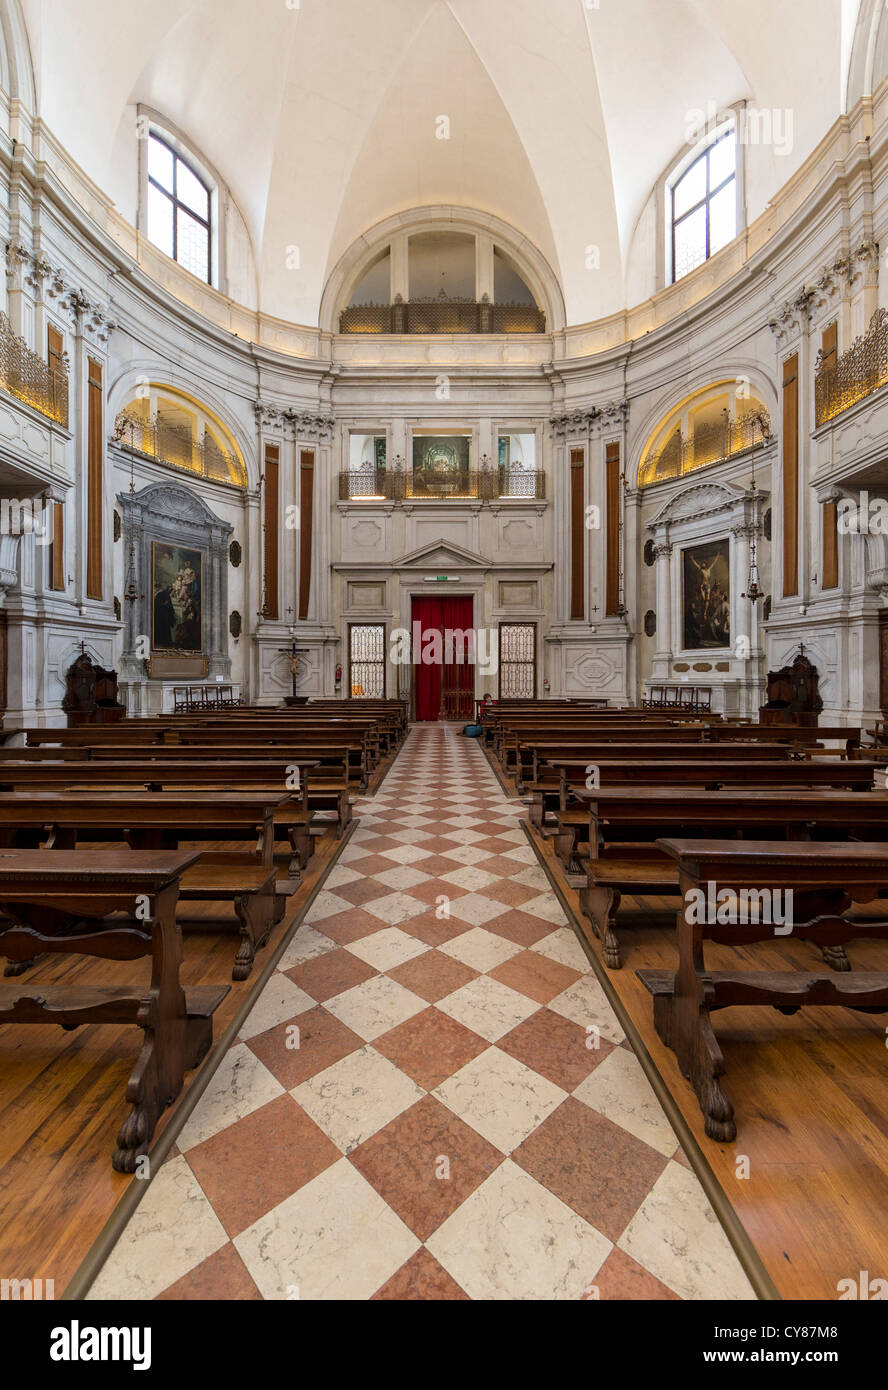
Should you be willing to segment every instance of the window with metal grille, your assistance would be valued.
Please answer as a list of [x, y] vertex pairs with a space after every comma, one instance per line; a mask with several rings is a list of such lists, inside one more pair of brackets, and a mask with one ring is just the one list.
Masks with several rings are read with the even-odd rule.
[[147, 224], [149, 240], [163, 252], [204, 282], [211, 283], [211, 190], [197, 172], [164, 140], [152, 130], [148, 142]]
[[671, 278], [674, 283], [695, 269], [726, 246], [737, 234], [737, 131], [732, 127], [717, 136], [668, 188], [668, 196], [671, 207]]
[[385, 624], [354, 624], [349, 626], [349, 693], [352, 698], [384, 698], [386, 678], [385, 643]]
[[514, 624], [499, 624], [499, 699], [534, 699], [536, 694], [536, 625], [532, 623]]

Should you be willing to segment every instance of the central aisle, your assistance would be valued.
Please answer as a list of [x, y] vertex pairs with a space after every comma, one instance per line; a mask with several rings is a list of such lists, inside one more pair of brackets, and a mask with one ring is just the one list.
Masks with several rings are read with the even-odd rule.
[[404, 1299], [752, 1298], [752, 1291], [518, 823], [525, 807], [506, 800], [479, 746], [444, 725], [414, 727], [378, 795], [358, 802], [359, 825], [242, 1030], [96, 1282], [89, 1297]]

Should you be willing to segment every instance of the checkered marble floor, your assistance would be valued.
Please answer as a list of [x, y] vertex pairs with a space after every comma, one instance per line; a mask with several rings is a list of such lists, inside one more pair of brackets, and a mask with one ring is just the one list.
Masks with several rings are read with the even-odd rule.
[[233, 1045], [93, 1286], [90, 1298], [253, 1299], [745, 1299], [755, 1296], [521, 830], [522, 803], [506, 800], [479, 747], [444, 725], [414, 727], [378, 795], [358, 802], [359, 825]]

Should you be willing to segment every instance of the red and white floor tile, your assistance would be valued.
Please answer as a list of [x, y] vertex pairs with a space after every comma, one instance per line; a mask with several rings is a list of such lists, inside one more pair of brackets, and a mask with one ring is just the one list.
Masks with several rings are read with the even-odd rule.
[[90, 1298], [257, 1299], [746, 1299], [755, 1296], [519, 826], [523, 804], [506, 799], [479, 746], [444, 725], [415, 727], [377, 795], [355, 806], [361, 822], [222, 1064], [93, 1286]]

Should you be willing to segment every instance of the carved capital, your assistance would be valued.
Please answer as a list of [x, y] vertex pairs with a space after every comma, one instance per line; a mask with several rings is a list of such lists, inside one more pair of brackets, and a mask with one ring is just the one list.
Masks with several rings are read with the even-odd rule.
[[289, 433], [290, 438], [323, 442], [332, 438], [335, 427], [335, 417], [300, 411], [258, 400], [254, 405], [254, 412], [259, 428], [267, 427]]
[[628, 420], [630, 404], [628, 398], [592, 407], [588, 410], [576, 411], [552, 417], [549, 422], [553, 434], [559, 438], [580, 437], [588, 435], [599, 435], [604, 431], [623, 428]]
[[20, 274], [22, 267], [29, 262], [29, 254], [26, 248], [20, 243], [9, 242], [6, 246], [6, 274], [9, 279], [13, 279]]

